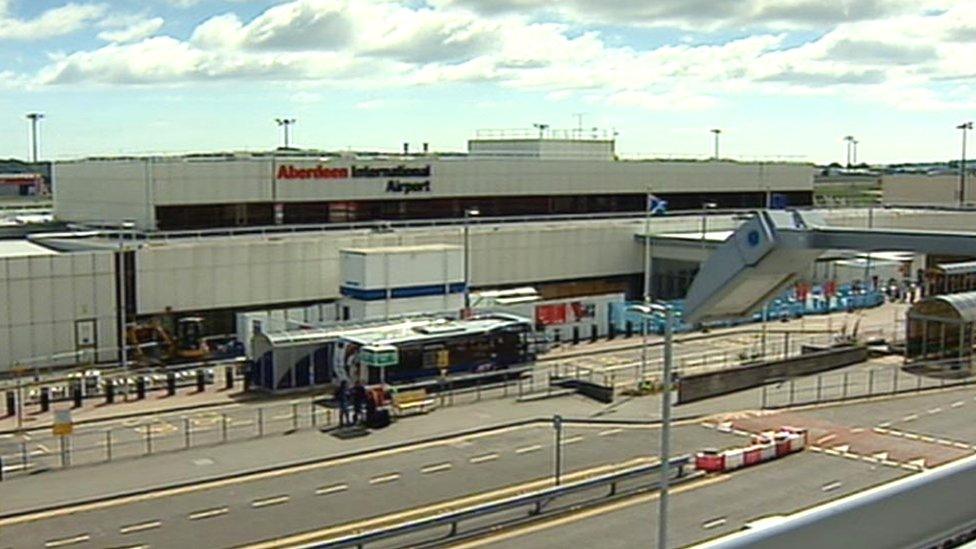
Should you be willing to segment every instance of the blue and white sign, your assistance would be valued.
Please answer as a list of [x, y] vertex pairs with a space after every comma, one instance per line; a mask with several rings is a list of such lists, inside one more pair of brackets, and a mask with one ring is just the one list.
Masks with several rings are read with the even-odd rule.
[[652, 194], [648, 194], [647, 201], [647, 210], [652, 215], [663, 215], [667, 212], [668, 202]]

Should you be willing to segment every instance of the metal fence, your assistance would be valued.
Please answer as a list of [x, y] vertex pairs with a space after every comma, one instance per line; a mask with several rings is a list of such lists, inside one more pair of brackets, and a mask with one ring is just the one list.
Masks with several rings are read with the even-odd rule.
[[781, 408], [809, 404], [841, 401], [969, 385], [976, 383], [976, 377], [966, 372], [942, 368], [936, 363], [905, 368], [895, 366], [879, 367], [853, 371], [823, 373], [815, 376], [798, 377], [763, 386], [760, 404], [762, 408]]

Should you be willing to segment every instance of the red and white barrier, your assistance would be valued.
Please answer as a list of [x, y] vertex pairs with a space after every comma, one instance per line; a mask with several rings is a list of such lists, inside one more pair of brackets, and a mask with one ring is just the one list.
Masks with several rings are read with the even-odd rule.
[[783, 427], [774, 432], [768, 432], [753, 436], [752, 445], [745, 447], [727, 449], [722, 451], [707, 449], [698, 453], [696, 457], [696, 469], [708, 472], [725, 472], [761, 463], [803, 450], [806, 446], [807, 440], [807, 433], [805, 429]]

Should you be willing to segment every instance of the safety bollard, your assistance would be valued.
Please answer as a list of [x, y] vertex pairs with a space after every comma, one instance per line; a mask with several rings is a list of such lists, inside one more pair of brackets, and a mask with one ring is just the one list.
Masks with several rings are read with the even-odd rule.
[[73, 407], [78, 408], [82, 407], [82, 403], [83, 399], [81, 383], [74, 383], [71, 388], [73, 400]]
[[189, 417], [183, 417], [183, 426], [185, 437], [185, 448], [189, 449], [191, 446], [191, 425]]
[[314, 429], [317, 425], [317, 408], [314, 400], [310, 402], [310, 419], [311, 425]]
[[105, 444], [106, 448], [106, 461], [111, 463], [112, 459], [112, 430], [108, 428], [105, 432], [106, 438]]
[[1, 483], [4, 479], [4, 472], [3, 457], [4, 456], [0, 455], [0, 481]]
[[580, 340], [580, 338], [579, 327], [574, 326], [573, 329], [573, 334], [572, 343], [575, 345], [579, 344]]
[[257, 421], [258, 437], [260, 438], [264, 436], [264, 429], [263, 408], [258, 408], [257, 413]]
[[298, 403], [293, 401], [292, 406], [292, 427], [293, 431], [298, 431]]
[[145, 426], [146, 430], [145, 435], [146, 435], [145, 439], [146, 445], [146, 454], [152, 454], [152, 427], [149, 423]]
[[615, 339], [616, 334], [615, 325], [611, 324], [608, 329], [608, 339], [611, 340]]
[[144, 400], [146, 397], [146, 381], [145, 377], [141, 376], [136, 379], [136, 391], [138, 400]]
[[15, 392], [11, 391], [6, 391], [6, 408], [7, 416], [12, 416], [16, 415], [17, 411], [16, 402], [16, 396]]
[[228, 418], [226, 414], [227, 413], [223, 413], [221, 421], [222, 425], [222, 441], [226, 443], [228, 439]]
[[228, 366], [224, 368], [225, 376], [225, 389], [232, 389], [234, 386], [234, 373], [233, 366]]
[[115, 384], [113, 380], [105, 380], [105, 403], [110, 404], [114, 403], [115, 397]]
[[49, 387], [42, 387], [40, 391], [40, 412], [48, 412], [50, 409], [51, 395], [51, 391]]
[[249, 371], [246, 371], [244, 376], [243, 379], [243, 391], [245, 392], [249, 392], [252, 382]]
[[633, 336], [633, 325], [631, 321], [627, 321], [625, 324], [625, 333], [627, 338], [629, 338]]
[[167, 374], [167, 392], [168, 396], [175, 396], [177, 388], [176, 387], [176, 374], [171, 372]]
[[598, 327], [594, 324], [595, 325], [591, 325], [591, 330], [590, 339], [591, 343], [595, 343], [597, 341], [598, 337]]
[[204, 369], [198, 369], [196, 372], [196, 378], [197, 392], [204, 392], [206, 384], [206, 373]]

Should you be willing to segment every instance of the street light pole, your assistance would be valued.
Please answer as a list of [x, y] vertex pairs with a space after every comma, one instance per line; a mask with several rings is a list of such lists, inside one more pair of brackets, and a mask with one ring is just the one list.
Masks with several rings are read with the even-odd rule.
[[966, 154], [966, 149], [967, 131], [973, 129], [974, 123], [971, 121], [956, 126], [962, 131], [962, 151], [960, 165], [960, 173], [959, 190], [958, 194], [959, 198], [959, 207], [961, 208], [965, 202], [965, 176]]
[[283, 140], [284, 144], [282, 147], [286, 149], [290, 147], [290, 127], [298, 121], [294, 118], [276, 118], [275, 121], [277, 125], [283, 128]]
[[714, 160], [720, 160], [719, 147], [719, 137], [722, 131], [721, 129], [714, 129], [710, 130], [714, 135]]
[[38, 148], [38, 124], [40, 119], [44, 118], [44, 114], [36, 112], [26, 114], [26, 118], [30, 120], [31, 128], [31, 162], [36, 163], [39, 157]]
[[702, 216], [701, 231], [701, 247], [704, 252], [706, 245], [707, 223], [707, 210], [716, 208], [718, 203], [712, 202], [702, 202], [702, 208], [701, 212]]
[[120, 339], [119, 343], [120, 355], [120, 365], [124, 373], [128, 369], [127, 350], [127, 302], [126, 291], [127, 287], [126, 280], [125, 257], [124, 228], [128, 225], [124, 222], [119, 225], [118, 235], [119, 257], [118, 261], [119, 275], [119, 301], [120, 305], [119, 322], [119, 327]]
[[668, 486], [669, 480], [669, 466], [671, 406], [671, 385], [673, 353], [673, 308], [667, 304], [665, 314], [664, 359], [662, 377], [661, 444], [660, 487], [658, 533], [658, 549], [667, 549]]
[[[643, 304], [645, 308], [650, 307], [651, 281], [651, 254], [649, 232], [650, 234], [651, 203], [653, 196], [649, 187], [646, 194], [644, 233], [644, 246], [643, 293]], [[642, 382], [647, 369], [647, 356], [648, 352], [647, 347], [648, 344], [647, 321], [646, 315], [641, 315], [641, 333], [642, 337], [641, 352], [641, 373], [638, 385]]]
[[853, 136], [848, 135], [843, 138], [846, 143], [846, 168], [850, 169], [852, 165], [852, 144], [855, 140]]
[[470, 307], [470, 243], [469, 220], [472, 217], [477, 217], [481, 212], [475, 208], [466, 208], [464, 212], [463, 234], [464, 246], [463, 262], [464, 278], [464, 301], [465, 315]]

